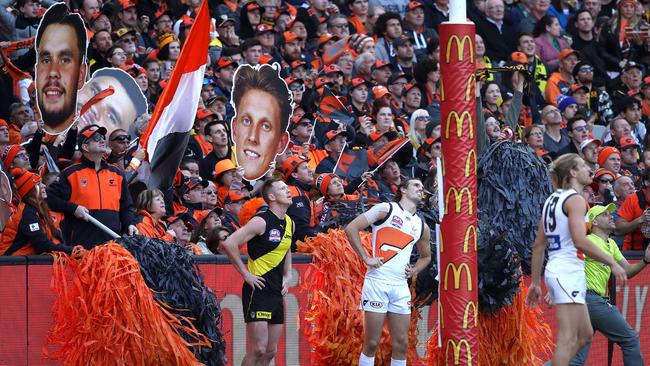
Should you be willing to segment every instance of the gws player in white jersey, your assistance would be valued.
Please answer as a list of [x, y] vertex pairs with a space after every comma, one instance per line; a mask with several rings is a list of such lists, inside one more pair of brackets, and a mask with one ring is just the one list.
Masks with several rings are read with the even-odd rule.
[[[360, 356], [359, 366], [373, 366], [375, 353], [380, 340], [385, 319], [387, 318], [392, 342], [391, 366], [405, 366], [411, 313], [411, 295], [406, 280], [422, 271], [431, 262], [430, 243], [430, 230], [421, 218], [416, 215], [416, 208], [422, 199], [424, 189], [420, 179], [409, 179], [401, 184], [395, 198], [396, 202], [378, 204], [349, 223], [345, 230], [348, 238], [355, 251], [362, 259], [368, 268], [363, 285], [361, 307], [364, 311], [365, 331], [363, 350]], [[372, 225], [372, 252], [370, 256], [361, 245], [360, 232]], [[419, 257], [414, 266], [409, 265], [413, 244], [417, 245]]]
[[585, 217], [587, 210], [587, 204], [581, 194], [585, 186], [592, 182], [591, 170], [582, 158], [575, 154], [565, 154], [557, 159], [551, 166], [550, 171], [555, 191], [545, 202], [533, 250], [532, 263], [532, 281], [526, 301], [529, 306], [537, 305], [541, 299], [540, 277], [546, 249], [548, 252], [548, 261], [544, 275], [549, 297], [556, 306], [556, 314], [558, 326], [557, 342], [552, 361], [552, 366], [568, 365], [572, 357], [591, 339], [593, 332], [585, 302], [586, 288], [583, 253], [596, 260], [609, 265], [617, 279], [624, 282], [626, 278], [625, 271], [611, 256], [607, 255], [587, 239]]

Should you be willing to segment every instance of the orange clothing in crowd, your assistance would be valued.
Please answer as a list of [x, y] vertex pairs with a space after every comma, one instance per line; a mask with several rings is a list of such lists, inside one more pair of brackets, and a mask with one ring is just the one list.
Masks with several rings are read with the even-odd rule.
[[168, 241], [173, 242], [174, 238], [167, 232], [167, 228], [165, 224], [162, 220], [156, 220], [152, 217], [150, 213], [145, 210], [140, 210], [138, 220], [141, 220], [135, 225], [138, 230], [140, 234], [146, 237], [159, 239]]
[[557, 107], [557, 97], [562, 94], [560, 88], [560, 84], [569, 85], [569, 81], [563, 78], [559, 72], [553, 72], [549, 78], [546, 86], [545, 95], [545, 99], [548, 104], [551, 104]]

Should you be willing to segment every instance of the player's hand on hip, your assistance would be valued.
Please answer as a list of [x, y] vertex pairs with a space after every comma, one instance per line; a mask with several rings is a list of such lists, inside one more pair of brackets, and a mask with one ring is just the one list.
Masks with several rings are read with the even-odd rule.
[[383, 263], [383, 259], [382, 258], [374, 257], [367, 257], [367, 258], [363, 260], [367, 267], [372, 268], [376, 268], [380, 267]]
[[612, 267], [611, 265], [612, 274], [616, 277], [616, 280], [623, 284], [627, 281], [627, 276], [626, 272], [619, 264], [615, 263]]
[[265, 279], [262, 277], [256, 276], [252, 274], [248, 271], [244, 276], [244, 278], [245, 282], [255, 289], [263, 289], [265, 286]]
[[530, 307], [536, 306], [540, 303], [542, 293], [541, 289], [539, 285], [531, 284], [529, 288], [526, 300], [526, 305]]

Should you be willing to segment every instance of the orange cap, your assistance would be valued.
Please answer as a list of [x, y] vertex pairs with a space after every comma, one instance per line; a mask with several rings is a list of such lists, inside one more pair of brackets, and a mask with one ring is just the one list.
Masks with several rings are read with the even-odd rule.
[[29, 193], [37, 184], [41, 182], [41, 178], [36, 174], [30, 172], [22, 168], [15, 168], [11, 171], [17, 190], [21, 197], [23, 197]]
[[236, 168], [235, 164], [229, 159], [224, 159], [216, 163], [215, 168], [215, 173], [214, 180], [218, 179], [220, 175], [226, 172], [231, 170], [235, 170]]
[[333, 173], [324, 173], [317, 176], [315, 183], [316, 186], [323, 196], [327, 196], [327, 193], [328, 187], [330, 183], [333, 178], [337, 177], [337, 175]]
[[285, 179], [289, 179], [290, 175], [296, 170], [301, 163], [309, 161], [310, 160], [300, 155], [292, 155], [282, 164], [281, 171], [284, 175]]
[[600, 151], [598, 157], [598, 165], [603, 166], [606, 161], [611, 154], [619, 154], [620, 157], [620, 152], [617, 148], [609, 146], [607, 146]]

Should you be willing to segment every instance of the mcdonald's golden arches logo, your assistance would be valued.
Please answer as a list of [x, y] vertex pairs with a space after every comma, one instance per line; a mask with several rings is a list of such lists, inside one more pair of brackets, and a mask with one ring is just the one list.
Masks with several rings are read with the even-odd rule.
[[462, 338], [457, 344], [453, 339], [448, 339], [446, 343], [445, 349], [445, 353], [446, 365], [448, 365], [448, 359], [447, 361], [448, 352], [450, 348], [449, 346], [452, 346], [454, 361], [454, 365], [460, 365], [460, 354], [461, 348], [464, 344], [465, 348], [467, 357], [467, 366], [472, 366], [472, 358], [471, 349], [470, 345], [468, 341]]
[[449, 208], [449, 204], [450, 194], [454, 194], [455, 208], [455, 213], [460, 213], [461, 209], [462, 199], [465, 194], [467, 194], [469, 213], [471, 216], [473, 213], [473, 209], [472, 194], [469, 188], [465, 187], [459, 190], [456, 188], [452, 187], [448, 189], [445, 198], [445, 214], [448, 214]]
[[454, 283], [454, 289], [459, 289], [460, 287], [461, 276], [463, 269], [466, 272], [467, 288], [468, 291], [472, 291], [472, 276], [471, 271], [468, 264], [463, 261], [457, 268], [455, 264], [450, 262], [445, 269], [444, 276], [444, 290], [448, 290], [448, 280], [449, 270], [452, 270], [453, 279]]
[[472, 233], [473, 234], [474, 250], [477, 251], [477, 231], [475, 225], [471, 224], [467, 227], [464, 238], [463, 251], [464, 253], [468, 253], [469, 249], [469, 245], [470, 233]]
[[439, 301], [438, 301], [439, 319], [440, 324], [441, 328], [444, 328], [444, 322], [443, 307], [441, 302]]
[[472, 86], [475, 86], [476, 82], [476, 75], [473, 73], [471, 73], [467, 80], [466, 84], [465, 101], [468, 102], [471, 100], [472, 96]]
[[472, 64], [475, 62], [474, 57], [474, 48], [472, 40], [469, 35], [462, 36], [460, 39], [457, 35], [453, 35], [447, 40], [446, 53], [446, 63], [450, 63], [451, 58], [452, 44], [455, 43], [457, 47], [457, 61], [464, 61], [464, 53], [466, 42], [469, 48], [470, 57], [470, 61]]
[[444, 85], [442, 76], [439, 80], [440, 88], [440, 98], [441, 102], [444, 101], [445, 101], [445, 98]]
[[477, 170], [477, 160], [476, 153], [475, 149], [471, 149], [468, 153], [466, 157], [465, 168], [464, 176], [469, 178], [470, 172], [470, 166], [471, 160], [469, 159], [473, 157], [474, 172], [478, 171]]
[[451, 111], [448, 115], [446, 120], [445, 133], [445, 138], [449, 138], [452, 118], [456, 119], [455, 120], [456, 130], [456, 134], [459, 139], [462, 135], [463, 125], [467, 118], [469, 133], [469, 137], [473, 138], [474, 134], [473, 125], [473, 121], [471, 115], [469, 111], [463, 111], [460, 115], [455, 111]]
[[478, 321], [478, 308], [476, 302], [470, 300], [466, 305], [464, 312], [463, 321], [463, 328], [467, 330], [469, 323], [469, 313], [470, 307], [472, 308], [473, 312], [473, 317], [474, 327], [477, 327]]

